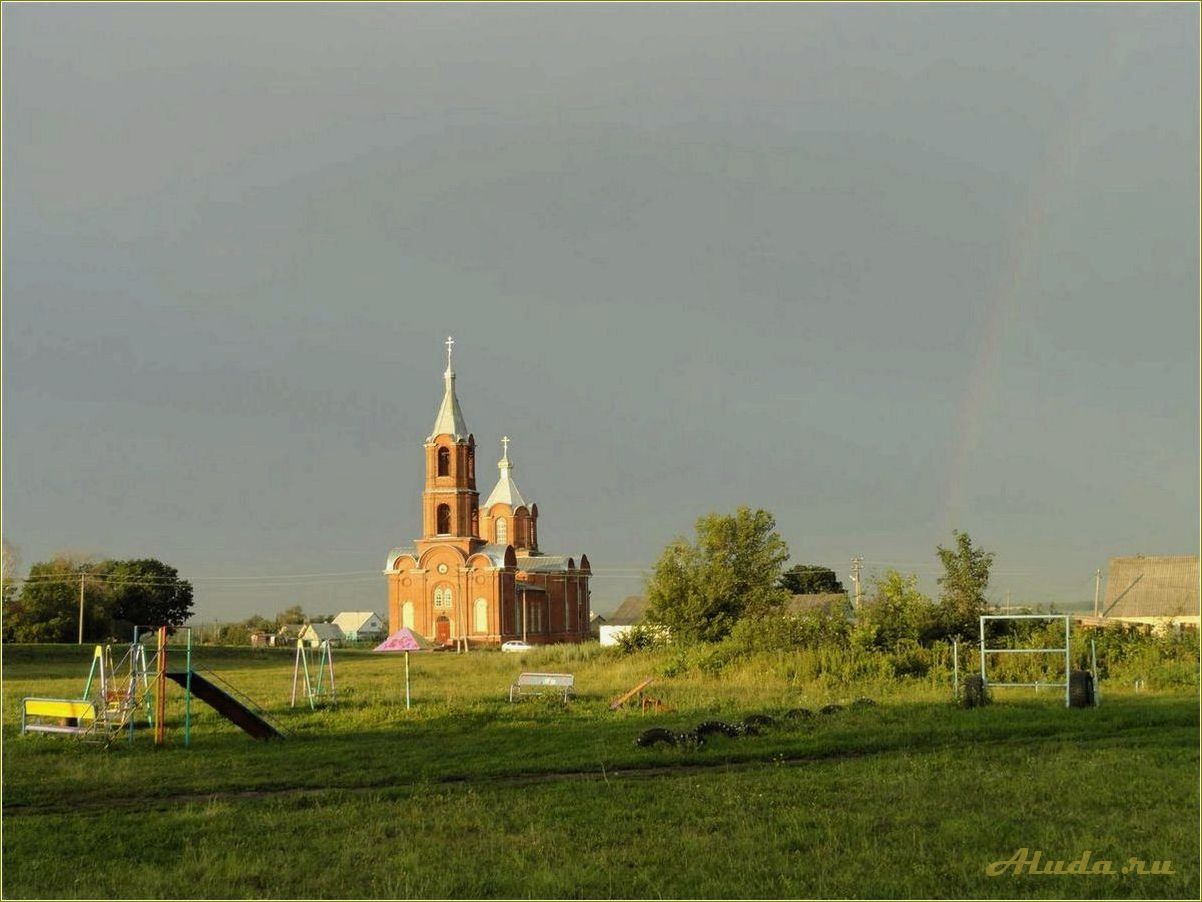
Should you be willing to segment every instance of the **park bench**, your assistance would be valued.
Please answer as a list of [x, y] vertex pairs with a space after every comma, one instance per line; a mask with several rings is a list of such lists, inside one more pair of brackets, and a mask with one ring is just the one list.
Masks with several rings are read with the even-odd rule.
[[566, 703], [574, 690], [574, 676], [570, 674], [554, 673], [544, 673], [522, 672], [510, 687], [509, 692], [509, 702], [514, 701], [515, 697], [523, 695], [539, 695], [549, 693], [561, 693]]
[[80, 736], [94, 732], [97, 719], [97, 711], [94, 703], [86, 699], [68, 700], [47, 698], [27, 697], [22, 700], [22, 733], [33, 732], [74, 735]]

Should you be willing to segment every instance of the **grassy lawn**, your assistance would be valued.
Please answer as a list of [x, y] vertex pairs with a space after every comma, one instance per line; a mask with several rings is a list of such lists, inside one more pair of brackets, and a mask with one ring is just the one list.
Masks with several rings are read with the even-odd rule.
[[[1106, 686], [1099, 709], [1066, 710], [1054, 694], [1010, 694], [989, 708], [967, 711], [949, 706], [946, 687], [921, 681], [841, 686], [793, 680], [787, 655], [765, 656], [723, 673], [660, 677], [651, 689], [675, 710], [658, 715], [608, 711], [609, 699], [665, 666], [655, 654], [622, 657], [591, 647], [544, 649], [523, 656], [430, 654], [412, 657], [414, 709], [403, 709], [403, 660], [344, 650], [336, 655], [340, 704], [316, 711], [288, 708], [292, 658], [287, 650], [199, 649], [195, 658], [258, 701], [292, 735], [284, 742], [256, 743], [200, 703], [194, 703], [192, 747], [182, 747], [180, 692], [173, 690], [168, 748], [155, 749], [145, 731], [106, 750], [52, 737], [19, 737], [19, 699], [25, 695], [76, 696], [82, 688], [91, 650], [72, 647], [9, 646], [4, 648], [3, 887], [5, 897], [87, 896], [318, 897], [781, 897], [814, 896], [1199, 897], [1197, 693], [1139, 693]], [[850, 702], [862, 694], [879, 703], [766, 730], [761, 736], [711, 740], [704, 748], [637, 748], [632, 739], [650, 724], [686, 729], [701, 720]], [[1132, 859], [1171, 861], [1172, 875], [987, 875], [984, 868], [1024, 847], [1067, 863], [1087, 851], [1120, 869]], [[572, 671], [580, 694], [568, 707], [546, 698], [507, 704], [505, 688], [520, 669]]]

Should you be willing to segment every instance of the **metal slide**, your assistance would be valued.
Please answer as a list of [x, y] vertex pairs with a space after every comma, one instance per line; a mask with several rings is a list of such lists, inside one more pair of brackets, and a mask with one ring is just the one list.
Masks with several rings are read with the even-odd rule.
[[[262, 740], [277, 738], [283, 738], [282, 734], [262, 716], [193, 669], [191, 676], [190, 692], [205, 702], [220, 714], [253, 737]], [[186, 671], [168, 671], [165, 676], [183, 687], [187, 687], [188, 676]]]

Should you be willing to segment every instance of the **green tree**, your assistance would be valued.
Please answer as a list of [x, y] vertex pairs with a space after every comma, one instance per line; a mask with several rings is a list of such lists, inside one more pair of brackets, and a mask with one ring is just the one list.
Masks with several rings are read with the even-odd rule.
[[306, 622], [306, 616], [301, 605], [294, 605], [283, 610], [276, 615], [275, 621], [277, 629], [289, 624], [300, 624]]
[[116, 632], [124, 632], [124, 625], [159, 626], [180, 626], [192, 615], [193, 588], [189, 582], [179, 578], [177, 569], [155, 559], [107, 561], [100, 565], [98, 572], [105, 584], [108, 595], [108, 615], [114, 621]]
[[732, 515], [711, 514], [697, 519], [695, 542], [680, 537], [665, 548], [647, 584], [648, 620], [669, 627], [672, 637], [684, 641], [715, 641], [725, 637], [743, 616], [760, 616], [778, 607], [789, 595], [779, 584], [783, 564], [789, 557], [785, 541], [775, 532], [776, 522], [769, 512], [741, 507]]
[[781, 586], [791, 594], [815, 594], [844, 593], [845, 589], [832, 569], [820, 565], [798, 564], [785, 571], [781, 578]]
[[973, 546], [970, 536], [966, 532], [952, 531], [956, 546], [950, 549], [937, 545], [937, 553], [945, 573], [938, 580], [941, 590], [939, 616], [946, 634], [966, 639], [978, 636], [979, 617], [985, 613], [987, 606], [985, 591], [988, 585], [994, 554]]
[[901, 640], [920, 641], [928, 633], [935, 610], [932, 600], [918, 590], [918, 577], [913, 574], [906, 574], [890, 569], [882, 576], [873, 578], [868, 596], [863, 606], [856, 614], [857, 627], [863, 628], [868, 642], [881, 649], [895, 649]]
[[19, 590], [18, 585], [20, 561], [19, 554], [15, 547], [10, 544], [7, 538], [2, 538], [2, 575], [0, 579], [2, 583], [2, 600], [3, 642], [13, 641], [15, 625], [19, 622], [22, 612], [19, 600]]
[[63, 553], [49, 561], [33, 563], [12, 611], [6, 611], [6, 631], [14, 642], [75, 642], [78, 638], [81, 579], [84, 587], [84, 640], [102, 639], [108, 635], [108, 619], [107, 598], [103, 583], [96, 578], [98, 565], [88, 557]]

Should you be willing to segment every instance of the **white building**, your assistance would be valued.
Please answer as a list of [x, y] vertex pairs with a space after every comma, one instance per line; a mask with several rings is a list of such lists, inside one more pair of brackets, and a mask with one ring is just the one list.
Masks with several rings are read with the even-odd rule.
[[374, 612], [342, 612], [333, 618], [332, 623], [339, 627], [347, 641], [377, 641], [387, 636], [387, 629], [383, 618]]

